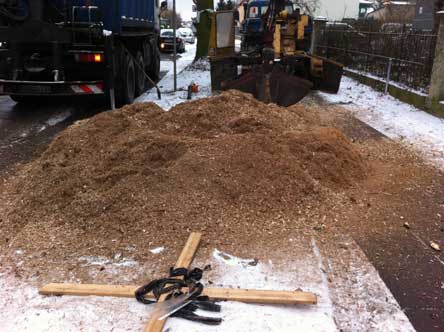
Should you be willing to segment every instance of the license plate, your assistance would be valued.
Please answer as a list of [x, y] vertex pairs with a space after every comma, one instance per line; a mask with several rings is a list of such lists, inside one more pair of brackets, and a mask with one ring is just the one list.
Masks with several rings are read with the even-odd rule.
[[42, 85], [22, 85], [18, 88], [18, 92], [21, 93], [26, 94], [30, 93], [43, 94], [47, 94], [51, 93], [51, 88], [50, 86]]

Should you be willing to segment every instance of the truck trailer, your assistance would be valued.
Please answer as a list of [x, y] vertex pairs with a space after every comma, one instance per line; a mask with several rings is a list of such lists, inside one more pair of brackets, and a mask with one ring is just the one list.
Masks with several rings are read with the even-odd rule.
[[42, 97], [59, 96], [108, 95], [112, 107], [130, 103], [148, 88], [148, 82], [159, 79], [160, 63], [158, 44], [160, 27], [159, 16], [159, 0], [0, 0], [0, 95], [8, 95], [17, 102], [30, 102]]

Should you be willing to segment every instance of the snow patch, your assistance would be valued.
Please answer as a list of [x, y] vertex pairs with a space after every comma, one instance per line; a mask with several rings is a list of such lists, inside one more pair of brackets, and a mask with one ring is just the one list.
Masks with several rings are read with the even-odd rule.
[[49, 126], [54, 126], [68, 119], [73, 114], [69, 111], [64, 111], [64, 112], [57, 114], [49, 118], [45, 123]]
[[[426, 97], [428, 96], [428, 94], [422, 91], [413, 89], [414, 88], [409, 87], [406, 85], [393, 81], [389, 80], [389, 85], [391, 85], [404, 90]], [[382, 78], [378, 76], [363, 71], [346, 68], [347, 71], [366, 77], [376, 80], [385, 84], [386, 84], [386, 78]]]
[[213, 252], [213, 258], [220, 262], [224, 263], [231, 266], [240, 266], [244, 267], [253, 266], [257, 265], [258, 261], [255, 259], [242, 259], [221, 251], [217, 249], [216, 248]]
[[162, 99], [158, 100], [156, 89], [152, 89], [136, 99], [136, 102], [153, 102], [166, 110], [168, 110], [180, 103], [187, 101], [188, 87], [190, 84], [195, 83], [199, 86], [199, 92], [192, 95], [192, 99], [199, 99], [211, 96], [211, 79], [208, 60], [200, 60], [194, 63], [196, 48], [196, 44], [188, 46], [187, 50], [177, 62], [177, 91], [173, 92], [174, 86], [173, 61], [161, 61], [161, 71], [167, 71], [166, 75], [158, 84], [162, 94]]
[[423, 156], [431, 163], [444, 170], [444, 120], [436, 117], [415, 107], [400, 101], [389, 95], [386, 95], [356, 81], [347, 77], [343, 77], [340, 92], [336, 95], [321, 93], [319, 94], [330, 103], [343, 105], [344, 108], [349, 110], [359, 119], [387, 136], [404, 144], [411, 148]]
[[161, 246], [163, 247], [159, 247], [148, 250], [153, 254], [159, 254], [165, 250], [165, 247]]
[[[204, 284], [219, 287], [284, 290], [292, 290], [301, 289], [318, 295], [318, 305], [261, 305], [230, 302], [221, 302], [222, 313], [213, 314], [222, 317], [223, 323], [219, 326], [208, 326], [175, 318], [168, 319], [165, 329], [170, 331], [205, 332], [220, 332], [233, 331], [254, 332], [258, 331], [283, 332], [305, 331], [316, 332], [337, 332], [341, 330], [348, 332], [362, 331], [383, 332], [413, 332], [411, 325], [374, 269], [357, 246], [346, 251], [350, 256], [351, 266], [341, 259], [328, 261], [317, 246], [316, 241], [298, 241], [298, 246], [291, 249], [291, 256], [282, 268], [278, 268], [270, 262], [259, 262], [255, 265], [243, 264], [252, 261], [239, 258], [215, 249], [211, 258], [198, 263], [211, 263], [212, 269], [204, 274]], [[112, 331], [116, 332], [131, 331], [142, 331], [153, 311], [154, 307], [141, 304], [134, 299], [98, 297], [48, 297], [38, 295], [37, 289], [9, 274], [0, 274], [0, 318], [2, 332], [13, 332], [18, 331], [31, 332]], [[107, 259], [103, 257], [83, 256], [83, 260], [90, 264], [107, 263]], [[112, 281], [116, 284], [125, 284], [122, 274], [116, 274]], [[337, 275], [343, 275], [343, 279], [332, 278]], [[336, 301], [332, 302], [332, 294], [336, 296]], [[205, 311], [198, 314], [211, 315]], [[381, 291], [373, 292], [376, 286]], [[333, 270], [331, 276], [326, 270]], [[326, 275], [333, 279], [333, 285]]]
[[91, 256], [82, 256], [78, 259], [83, 265], [84, 266], [98, 266], [111, 265], [115, 267], [127, 267], [134, 266], [138, 264], [136, 261], [126, 258], [121, 259], [121, 255], [117, 255], [114, 259], [116, 261], [112, 261], [105, 257], [97, 256], [99, 257]]

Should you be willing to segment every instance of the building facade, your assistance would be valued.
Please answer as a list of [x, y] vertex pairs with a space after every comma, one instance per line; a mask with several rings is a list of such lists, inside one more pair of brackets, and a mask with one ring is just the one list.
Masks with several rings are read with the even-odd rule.
[[378, 8], [365, 16], [368, 19], [372, 19], [387, 23], [394, 23], [411, 24], [415, 16], [415, 10], [416, 6], [415, 2], [411, 1], [385, 1], [382, 6]]
[[415, 17], [413, 21], [413, 29], [423, 31], [432, 31], [434, 27], [434, 20], [435, 0], [417, 0]]
[[345, 18], [350, 18], [357, 19], [359, 14], [359, 6], [360, 0], [320, 0], [319, 8], [316, 13], [316, 16], [321, 16], [326, 18], [332, 21], [339, 21]]

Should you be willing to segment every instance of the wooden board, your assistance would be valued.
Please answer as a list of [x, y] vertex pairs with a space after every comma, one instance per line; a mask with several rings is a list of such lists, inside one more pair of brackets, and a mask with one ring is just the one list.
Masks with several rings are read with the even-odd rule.
[[201, 239], [201, 233], [191, 233], [176, 263], [175, 268], [184, 268], [189, 269], [196, 253], [198, 249]]
[[[261, 290], [235, 289], [223, 288], [205, 288], [203, 294], [214, 300], [243, 302], [245, 303], [268, 304], [275, 304], [294, 305], [298, 304], [309, 305], [313, 305], [317, 303], [317, 298], [315, 294], [299, 291], [283, 291]], [[135, 298], [135, 292], [140, 286], [99, 285], [85, 284], [47, 284], [38, 291], [42, 295], [54, 295], [58, 296], [62, 295], [79, 296], [103, 296], [112, 297]], [[152, 294], [148, 294], [146, 298], [154, 298]]]
[[[201, 237], [201, 233], [191, 233], [184, 248], [183, 249], [176, 263], [175, 268], [184, 268], [189, 269], [191, 265], [200, 243]], [[152, 317], [145, 328], [145, 332], [162, 332], [167, 319], [157, 319], [156, 317]], [[164, 294], [159, 298], [158, 302], [163, 302], [167, 298], [168, 294]], [[177, 278], [182, 280], [182, 277]]]

